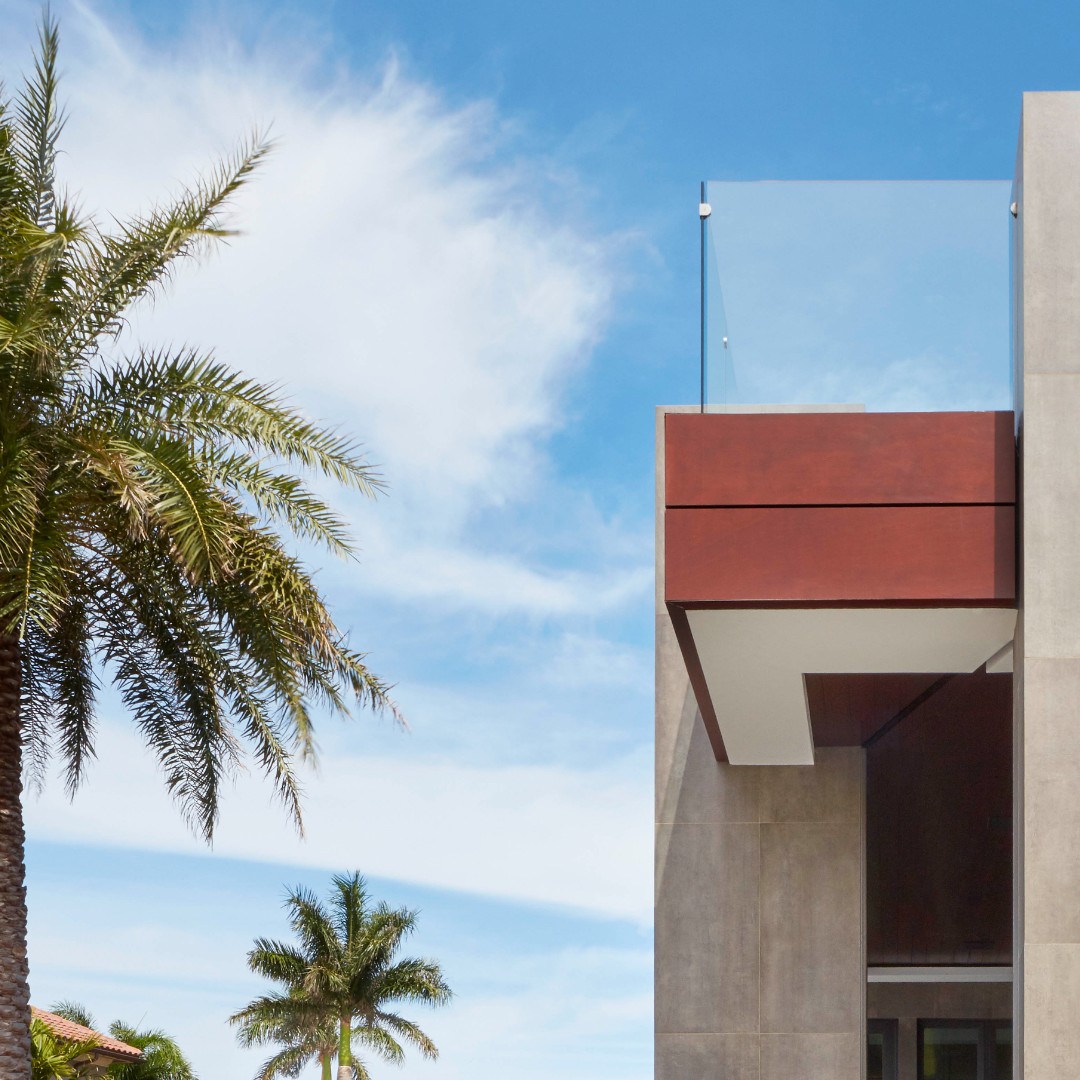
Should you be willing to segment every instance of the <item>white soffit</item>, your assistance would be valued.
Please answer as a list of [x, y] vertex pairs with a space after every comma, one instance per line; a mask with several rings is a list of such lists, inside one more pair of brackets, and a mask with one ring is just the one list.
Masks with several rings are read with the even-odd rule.
[[690, 609], [686, 613], [730, 763], [753, 765], [813, 765], [814, 753], [803, 675], [807, 673], [968, 673], [974, 671], [1013, 639], [1017, 611], [1003, 608], [859, 609]]

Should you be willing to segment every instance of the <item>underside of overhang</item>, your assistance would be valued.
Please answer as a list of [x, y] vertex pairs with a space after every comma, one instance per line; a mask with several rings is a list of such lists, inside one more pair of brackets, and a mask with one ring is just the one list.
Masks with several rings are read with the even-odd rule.
[[903, 673], [913, 675], [975, 672], [994, 657], [999, 665], [1013, 638], [1017, 611], [1004, 607], [772, 608], [684, 608], [670, 607], [702, 715], [718, 757], [739, 765], [813, 765], [814, 738], [807, 692], [807, 676], [835, 674]]

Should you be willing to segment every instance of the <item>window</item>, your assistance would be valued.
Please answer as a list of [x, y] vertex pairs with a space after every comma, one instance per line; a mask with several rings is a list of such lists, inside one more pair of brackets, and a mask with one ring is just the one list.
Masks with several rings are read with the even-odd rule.
[[867, 1055], [867, 1080], [897, 1080], [897, 1021], [891, 1020], [868, 1020]]
[[1012, 1080], [1012, 1038], [1011, 1023], [1004, 1021], [937, 1021], [923, 1020], [918, 1025], [918, 1080]]

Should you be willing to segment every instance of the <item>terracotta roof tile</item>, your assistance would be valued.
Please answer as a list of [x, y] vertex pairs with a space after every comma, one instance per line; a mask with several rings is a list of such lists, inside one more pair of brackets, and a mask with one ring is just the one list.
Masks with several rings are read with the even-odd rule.
[[116, 1039], [73, 1022], [55, 1014], [32, 1006], [32, 1015], [44, 1022], [57, 1037], [75, 1042], [85, 1042], [93, 1039], [97, 1041], [99, 1052], [115, 1057], [119, 1060], [128, 1061], [135, 1061], [142, 1055], [140, 1050]]

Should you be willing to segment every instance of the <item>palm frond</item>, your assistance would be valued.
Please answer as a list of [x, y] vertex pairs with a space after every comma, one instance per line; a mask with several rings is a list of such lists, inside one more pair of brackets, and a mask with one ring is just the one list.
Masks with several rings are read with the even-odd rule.
[[437, 1047], [428, 1035], [414, 1022], [406, 1019], [395, 1013], [379, 1010], [375, 1015], [375, 1020], [379, 1026], [373, 1026], [361, 1030], [374, 1032], [387, 1029], [410, 1043], [426, 1058], [434, 1060], [438, 1058], [439, 1052]]
[[49, 229], [54, 222], [55, 200], [55, 165], [59, 138], [65, 125], [65, 117], [58, 103], [58, 70], [59, 30], [57, 21], [46, 8], [39, 30], [39, 46], [34, 61], [33, 75], [26, 79], [17, 97], [13, 116], [14, 148], [21, 165], [30, 201], [26, 208], [29, 221], [43, 229]]
[[73, 289], [65, 322], [58, 328], [57, 351], [73, 360], [93, 350], [101, 336], [116, 337], [124, 326], [124, 312], [137, 302], [153, 295], [167, 279], [177, 259], [197, 254], [206, 243], [233, 235], [223, 224], [222, 215], [232, 197], [248, 181], [270, 151], [270, 144], [256, 134], [189, 187], [173, 202], [120, 225], [116, 233], [100, 233], [83, 245], [73, 266]]
[[256, 1074], [256, 1080], [273, 1080], [278, 1077], [285, 1077], [290, 1078], [299, 1077], [306, 1066], [310, 1064], [317, 1055], [317, 1049], [310, 1048], [302, 1046], [286, 1046], [264, 1062]]
[[93, 1016], [85, 1006], [79, 1002], [68, 999], [64, 999], [50, 1006], [49, 1011], [63, 1018], [87, 1028], [94, 1029], [96, 1025]]
[[387, 1029], [388, 1025], [383, 1022], [381, 1015], [376, 1014], [369, 1023], [358, 1024], [351, 1032], [353, 1047], [358, 1046], [373, 1050], [386, 1061], [396, 1065], [405, 1061], [405, 1051], [398, 1040]]
[[283, 400], [281, 387], [244, 376], [210, 357], [189, 349], [174, 353], [144, 351], [113, 368], [89, 373], [79, 410], [92, 418], [107, 413], [121, 417], [126, 428], [132, 426], [167, 436], [197, 439], [205, 445], [235, 444], [257, 455], [266, 454], [285, 464], [327, 476], [345, 486], [372, 497], [384, 488], [378, 472], [366, 461], [356, 441], [320, 426]]

